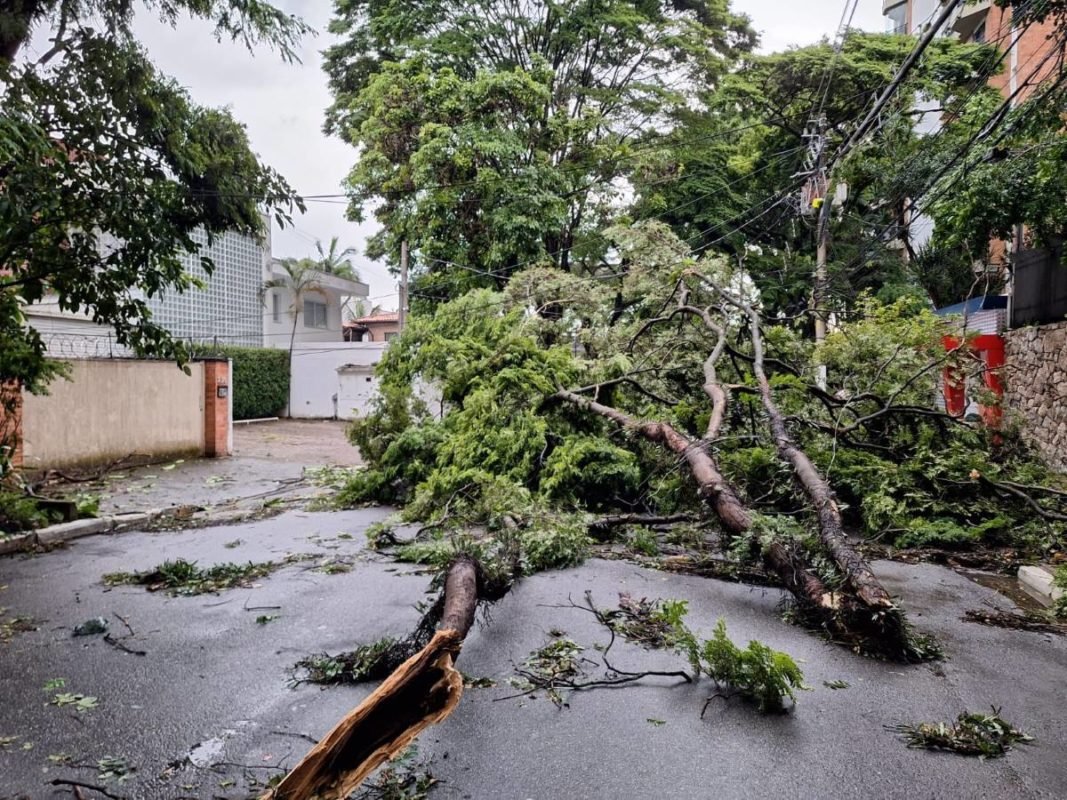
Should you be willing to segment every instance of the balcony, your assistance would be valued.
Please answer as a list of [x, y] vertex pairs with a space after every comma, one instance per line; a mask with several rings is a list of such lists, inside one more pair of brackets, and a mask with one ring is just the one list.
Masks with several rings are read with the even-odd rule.
[[992, 4], [991, 0], [978, 0], [978, 2], [967, 2], [958, 13], [952, 24], [952, 29], [962, 41], [970, 41], [978, 27], [985, 21]]

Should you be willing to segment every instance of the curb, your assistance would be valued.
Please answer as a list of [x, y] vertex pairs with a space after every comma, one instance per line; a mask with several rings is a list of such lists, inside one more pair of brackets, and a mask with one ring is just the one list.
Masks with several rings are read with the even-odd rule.
[[1050, 606], [1057, 600], [1064, 596], [1065, 592], [1053, 585], [1053, 573], [1051, 569], [1043, 566], [1024, 566], [1019, 569], [1017, 577], [1020, 586], [1026, 593], [1045, 606]]
[[91, 535], [129, 530], [134, 527], [157, 519], [165, 513], [162, 509], [145, 512], [133, 512], [116, 514], [98, 518], [86, 519], [49, 526], [36, 531], [0, 541], [0, 556], [31, 550], [40, 545], [51, 545]]

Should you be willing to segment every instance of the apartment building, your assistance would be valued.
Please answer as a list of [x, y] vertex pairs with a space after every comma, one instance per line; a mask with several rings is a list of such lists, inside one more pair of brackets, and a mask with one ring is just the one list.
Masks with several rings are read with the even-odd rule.
[[[1054, 58], [1047, 58], [1053, 47], [1051, 37], [1055, 29], [1055, 22], [1051, 19], [1016, 29], [1012, 9], [1001, 8], [991, 0], [981, 0], [974, 2], [969, 0], [960, 7], [944, 31], [945, 35], [955, 36], [966, 42], [994, 42], [1003, 50], [1008, 51], [1004, 69], [990, 80], [990, 84], [1000, 90], [1005, 97], [1013, 97], [1013, 105], [1024, 102], [1034, 90], [1055, 68]], [[887, 32], [921, 34], [927, 30], [944, 4], [939, 0], [882, 0]]]

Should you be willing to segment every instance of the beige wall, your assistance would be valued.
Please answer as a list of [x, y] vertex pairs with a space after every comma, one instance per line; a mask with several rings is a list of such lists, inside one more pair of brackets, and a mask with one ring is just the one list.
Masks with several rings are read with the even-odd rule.
[[132, 456], [164, 456], [202, 453], [205, 440], [204, 403], [204, 364], [190, 363], [188, 376], [170, 361], [101, 360], [70, 360], [70, 380], [58, 379], [51, 383], [49, 396], [35, 396], [24, 392], [23, 425], [24, 466], [29, 469], [48, 468], [92, 464]]

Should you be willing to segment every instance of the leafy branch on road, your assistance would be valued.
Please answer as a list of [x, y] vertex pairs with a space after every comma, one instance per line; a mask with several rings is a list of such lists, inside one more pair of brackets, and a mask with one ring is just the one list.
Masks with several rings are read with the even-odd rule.
[[916, 725], [902, 725], [891, 729], [903, 735], [910, 747], [953, 751], [962, 755], [977, 756], [983, 759], [1001, 757], [1015, 744], [1032, 742], [1034, 738], [1000, 717], [1000, 710], [994, 706], [992, 713], [986, 714], [965, 712], [960, 714], [955, 723], [920, 723]]
[[164, 590], [173, 596], [192, 596], [234, 588], [249, 588], [256, 579], [265, 577], [277, 570], [294, 563], [308, 560], [311, 556], [296, 553], [280, 561], [250, 562], [246, 564], [224, 563], [205, 568], [184, 559], [167, 560], [153, 569], [142, 572], [120, 572], [104, 574], [103, 581], [107, 586], [130, 585], [143, 585], [151, 592]]

